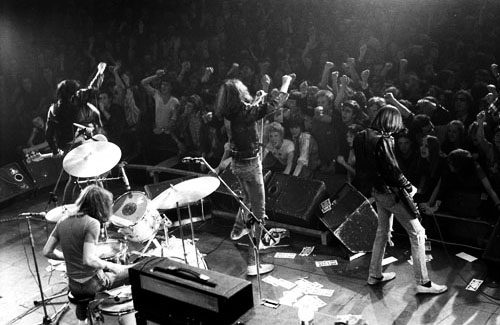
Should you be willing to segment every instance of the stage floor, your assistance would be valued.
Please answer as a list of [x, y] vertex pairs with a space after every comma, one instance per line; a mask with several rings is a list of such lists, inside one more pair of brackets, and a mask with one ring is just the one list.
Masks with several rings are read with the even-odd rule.
[[[323, 246], [319, 239], [291, 233], [290, 246], [267, 249], [261, 253], [265, 262], [272, 262], [277, 267], [268, 275], [293, 282], [302, 279], [321, 284], [322, 288], [333, 290], [332, 296], [317, 296], [326, 304], [315, 313], [314, 324], [334, 324], [338, 315], [361, 315], [366, 324], [500, 324], [500, 301], [487, 297], [492, 291], [483, 284], [477, 292], [464, 289], [473, 278], [484, 279], [487, 271], [483, 261], [468, 262], [455, 256], [462, 248], [444, 246], [438, 243], [432, 243], [432, 260], [427, 263], [431, 279], [438, 283], [448, 285], [449, 291], [438, 296], [416, 295], [412, 268], [408, 261], [410, 255], [408, 241], [404, 236], [395, 236], [396, 246], [388, 248], [387, 255], [398, 259], [384, 268], [397, 273], [397, 279], [380, 286], [368, 286], [366, 282], [370, 253], [352, 261], [347, 260], [340, 245], [334, 241], [331, 245]], [[33, 308], [33, 302], [40, 299], [26, 220], [7, 221], [23, 212], [37, 212], [46, 210], [49, 190], [43, 190], [36, 194], [17, 198], [7, 204], [3, 203], [0, 212], [0, 237], [0, 324], [41, 324], [44, 313], [41, 307]], [[239, 321], [245, 324], [299, 324], [297, 309], [283, 304], [276, 309], [260, 305], [257, 278], [246, 276], [246, 261], [248, 250], [246, 238], [239, 244], [230, 240], [229, 235], [233, 221], [215, 216], [208, 221], [194, 223], [195, 235], [198, 240], [197, 247], [201, 253], [206, 254], [204, 258], [210, 270], [249, 280], [253, 285], [255, 307], [242, 316]], [[66, 290], [66, 280], [62, 271], [48, 271], [49, 262], [42, 256], [42, 247], [55, 224], [33, 220], [32, 225], [35, 249], [44, 291], [47, 296]], [[278, 301], [287, 289], [262, 282], [262, 297]], [[76, 324], [73, 304], [61, 317], [58, 324]], [[65, 296], [52, 301], [59, 303], [46, 306], [50, 316], [68, 300]], [[336, 260], [338, 265], [317, 268], [315, 261]], [[313, 253], [306, 257], [298, 256], [304, 246], [315, 246]], [[275, 253], [296, 253], [295, 258], [277, 258]], [[170, 234], [179, 238], [179, 231], [172, 228]], [[190, 237], [190, 228], [187, 224], [183, 229]], [[117, 196], [124, 192], [121, 188], [113, 192]]]

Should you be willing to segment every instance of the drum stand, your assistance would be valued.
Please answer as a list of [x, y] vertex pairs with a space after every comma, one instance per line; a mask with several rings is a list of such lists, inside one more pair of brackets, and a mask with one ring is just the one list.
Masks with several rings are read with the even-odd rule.
[[203, 157], [196, 158], [207, 167], [213, 175], [215, 175], [225, 187], [228, 191], [236, 200], [247, 215], [251, 217], [246, 225], [249, 230], [248, 235], [253, 248], [257, 271], [257, 276], [259, 299], [265, 306], [269, 306], [275, 303], [267, 299], [262, 299], [261, 280], [260, 269], [259, 246], [260, 238], [256, 238], [256, 227], [257, 225], [261, 228], [264, 233], [266, 233], [273, 242], [277, 242], [274, 238], [264, 226], [263, 221], [257, 218], [253, 212], [249, 209], [241, 199], [227, 184], [217, 173]]

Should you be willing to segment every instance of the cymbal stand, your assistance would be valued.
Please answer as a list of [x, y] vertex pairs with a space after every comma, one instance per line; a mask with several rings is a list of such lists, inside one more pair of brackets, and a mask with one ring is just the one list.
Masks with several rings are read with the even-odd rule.
[[[44, 296], [41, 279], [35, 251], [35, 247], [30, 219], [34, 217], [32, 215], [28, 215], [24, 217], [26, 219], [28, 227], [30, 241], [33, 258], [34, 263], [36, 272], [41, 299], [41, 303], [44, 312], [44, 316], [41, 324], [45, 325], [48, 324], [52, 324], [53, 320], [57, 318], [59, 314], [66, 310], [69, 306], [68, 302], [61, 308], [52, 316], [48, 316], [46, 305], [47, 301]], [[51, 298], [55, 298], [55, 296]]]
[[260, 238], [256, 239], [256, 233], [255, 228], [257, 224], [265, 234], [266, 233], [273, 242], [277, 242], [274, 238], [265, 227], [262, 220], [256, 217], [254, 213], [248, 208], [242, 200], [218, 174], [202, 156], [197, 160], [202, 163], [209, 169], [212, 174], [216, 176], [228, 191], [235, 199], [239, 204], [242, 209], [251, 217], [247, 223], [247, 227], [249, 230], [248, 236], [253, 247], [254, 255], [256, 262], [259, 299], [262, 301], [268, 300], [262, 298], [261, 281], [260, 268], [259, 247], [258, 249]]

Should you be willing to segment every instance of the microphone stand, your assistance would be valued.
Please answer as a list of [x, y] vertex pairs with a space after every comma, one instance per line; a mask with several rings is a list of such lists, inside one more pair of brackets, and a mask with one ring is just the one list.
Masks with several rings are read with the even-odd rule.
[[[58, 199], [56, 193], [64, 171], [63, 162], [61, 162], [61, 168], [56, 182], [54, 186], [52, 191], [50, 192], [50, 196], [45, 209], [45, 212], [47, 212], [51, 204], [54, 202], [57, 207]], [[70, 146], [67, 152], [63, 153], [65, 154], [69, 153], [75, 146], [76, 142], [76, 136], [73, 136], [73, 138]], [[71, 176], [72, 175], [68, 176], [71, 177]]]
[[40, 274], [36, 256], [35, 249], [35, 245], [32, 230], [30, 219], [31, 220], [34, 214], [32, 215], [21, 216], [17, 218], [7, 219], [3, 221], [9, 221], [26, 219], [28, 227], [29, 236], [33, 258], [34, 263], [36, 272], [38, 285], [40, 293], [41, 302], [35, 302], [35, 306], [42, 305], [44, 314], [42, 322], [38, 324], [44, 325], [49, 324], [53, 324], [54, 319], [55, 319], [62, 313], [66, 311], [69, 307], [69, 303], [67, 302], [58, 310], [56, 312], [52, 317], [48, 316], [46, 305], [47, 300], [44, 295]]
[[249, 231], [248, 235], [253, 248], [255, 260], [256, 260], [258, 289], [259, 298], [262, 302], [268, 300], [262, 298], [261, 281], [260, 268], [259, 249], [259, 245], [260, 237], [258, 240], [256, 237], [256, 233], [255, 228], [256, 224], [266, 233], [273, 242], [277, 242], [274, 238], [265, 227], [262, 220], [256, 217], [254, 213], [249, 209], [241, 199], [228, 185], [217, 173], [206, 160], [202, 157], [196, 159], [205, 165], [209, 169], [212, 174], [216, 176], [228, 191], [236, 200], [240, 206], [251, 218], [246, 224]]

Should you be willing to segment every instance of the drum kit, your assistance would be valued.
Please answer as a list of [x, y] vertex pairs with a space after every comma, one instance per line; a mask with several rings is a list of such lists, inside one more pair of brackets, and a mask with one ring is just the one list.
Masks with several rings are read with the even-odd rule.
[[[138, 191], [130, 191], [127, 178], [122, 163], [118, 164], [122, 155], [119, 147], [111, 142], [99, 141], [91, 141], [83, 144], [71, 150], [65, 157], [63, 161], [63, 167], [66, 172], [77, 179], [83, 178], [88, 180], [77, 181], [78, 184], [94, 182], [102, 187], [102, 181], [123, 179], [128, 191], [121, 195], [113, 202], [111, 215], [107, 224], [103, 225], [100, 238], [97, 244], [97, 250], [99, 258], [121, 264], [131, 264], [145, 256], [153, 256], [164, 257], [204, 269], [208, 269], [202, 255], [196, 248], [190, 205], [200, 201], [218, 188], [220, 183], [218, 177], [203, 176], [176, 184], [165, 190], [152, 200], [147, 197], [145, 193]], [[134, 310], [129, 285], [105, 292], [108, 298], [101, 300], [93, 311], [96, 318], [97, 324], [135, 324]], [[45, 219], [50, 222], [55, 223], [78, 212], [77, 204], [66, 204], [52, 209], [45, 214]], [[173, 224], [167, 216], [158, 211], [176, 209], [179, 220], [180, 239], [169, 235], [168, 230]], [[103, 178], [117, 163], [123, 177], [111, 178]], [[186, 223], [191, 223], [191, 239], [184, 240], [181, 226]], [[187, 206], [190, 220], [186, 222], [181, 222], [179, 208]], [[157, 239], [157, 233], [163, 228], [164, 240], [161, 244]], [[108, 228], [111, 224], [116, 232], [108, 234]], [[134, 250], [129, 251], [129, 247], [141, 247], [140, 251]], [[116, 298], [122, 296], [129, 297], [126, 299]], [[155, 247], [150, 249], [152, 242]]]

